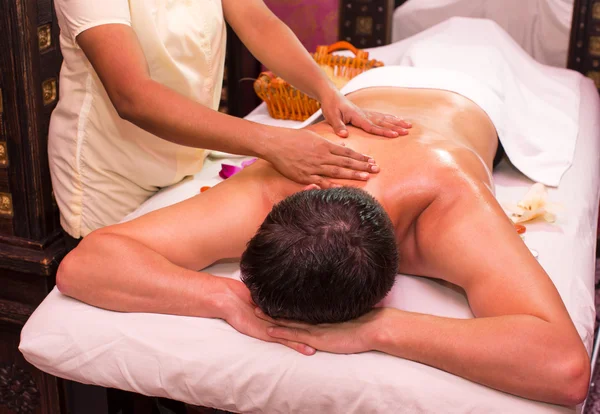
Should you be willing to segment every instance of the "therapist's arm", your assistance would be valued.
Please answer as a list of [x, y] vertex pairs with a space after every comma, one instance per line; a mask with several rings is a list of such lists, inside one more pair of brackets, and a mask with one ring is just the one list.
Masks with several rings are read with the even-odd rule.
[[342, 95], [315, 62], [291, 30], [269, 10], [262, 0], [245, 0], [242, 8], [238, 0], [223, 0], [223, 6], [226, 19], [236, 33], [256, 58], [271, 70], [299, 89], [320, 102], [325, 118], [339, 136], [346, 137], [348, 133], [345, 124], [351, 124], [373, 134], [380, 135], [392, 138], [408, 134], [407, 128], [411, 127], [410, 123], [389, 115], [361, 110]]
[[77, 36], [77, 41], [93, 66], [119, 115], [124, 119], [161, 138], [182, 145], [260, 157], [272, 163], [277, 170], [291, 180], [305, 184], [316, 183], [324, 188], [332, 185], [325, 177], [368, 180], [368, 172], [378, 172], [369, 161], [370, 157], [356, 152], [349, 148], [332, 143], [309, 131], [266, 126], [220, 113], [204, 106], [151, 79], [145, 58], [137, 37], [131, 27], [119, 24], [108, 24], [91, 28]]

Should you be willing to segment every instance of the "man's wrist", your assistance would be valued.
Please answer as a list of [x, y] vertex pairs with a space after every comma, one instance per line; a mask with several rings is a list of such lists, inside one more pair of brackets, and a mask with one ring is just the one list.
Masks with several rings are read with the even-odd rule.
[[390, 318], [395, 310], [387, 308], [381, 308], [376, 310], [375, 315], [371, 321], [369, 322], [370, 326], [365, 336], [367, 342], [367, 346], [370, 350], [388, 353], [390, 346], [394, 340], [394, 332], [390, 322]]
[[214, 276], [215, 280], [211, 294], [208, 297], [208, 305], [210, 308], [210, 317], [226, 320], [232, 312], [232, 307], [234, 294], [228, 283], [228, 279]]

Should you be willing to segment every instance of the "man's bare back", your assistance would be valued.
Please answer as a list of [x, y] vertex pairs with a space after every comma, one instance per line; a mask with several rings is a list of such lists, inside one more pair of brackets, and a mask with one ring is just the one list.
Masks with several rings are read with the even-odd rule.
[[[368, 181], [362, 182], [354, 180], [331, 180], [339, 185], [359, 187], [371, 194], [382, 204], [400, 233], [399, 223], [411, 223], [436, 191], [441, 190], [434, 185], [431, 167], [444, 168], [444, 175], [452, 170], [456, 173], [492, 188], [492, 164], [498, 145], [496, 130], [485, 112], [470, 100], [452, 92], [438, 90], [395, 88], [369, 88], [355, 92], [347, 97], [363, 109], [381, 111], [411, 120], [413, 127], [409, 136], [393, 140], [373, 136], [360, 129], [349, 126], [350, 136], [345, 139], [338, 137], [324, 121], [307, 127], [327, 139], [348, 146], [354, 150], [370, 156], [377, 161], [380, 172], [372, 175]], [[251, 177], [261, 182], [262, 191], [270, 197], [265, 216], [273, 204], [294, 193], [301, 190], [303, 186], [279, 176], [267, 162], [259, 161], [253, 166], [242, 171], [236, 178]], [[219, 185], [235, 187], [235, 191], [243, 191], [239, 183], [232, 180]]]
[[[268, 163], [260, 161], [235, 176], [196, 197], [120, 225], [108, 227], [90, 235], [62, 262], [56, 282], [63, 293], [99, 307], [123, 311], [152, 312], [223, 318], [241, 332], [266, 340], [277, 340], [302, 352], [304, 343], [316, 349], [344, 353], [377, 350], [428, 364], [492, 387], [530, 398], [562, 404], [575, 404], [584, 398], [589, 376], [588, 356], [559, 296], [548, 276], [529, 252], [496, 201], [492, 192], [491, 169], [497, 145], [496, 131], [485, 113], [471, 101], [456, 94], [434, 90], [376, 88], [361, 90], [348, 97], [361, 107], [403, 116], [414, 124], [409, 136], [393, 140], [372, 137], [352, 128], [345, 145], [376, 158], [381, 171], [365, 182], [348, 181], [337, 184], [361, 187], [380, 202], [393, 222], [400, 256], [399, 272], [443, 279], [464, 289], [476, 319], [464, 321], [408, 313], [392, 309], [375, 311], [348, 328], [293, 326], [269, 331], [253, 319], [254, 310], [245, 287], [237, 281], [225, 280], [197, 271], [223, 258], [238, 258], [274, 204], [304, 188], [282, 177]], [[329, 139], [338, 139], [324, 124], [309, 127]]]
[[[375, 137], [357, 128], [349, 127], [351, 134], [347, 139], [339, 138], [324, 121], [307, 128], [332, 141], [341, 143], [376, 160], [381, 170], [365, 182], [353, 180], [330, 180], [339, 185], [362, 188], [380, 202], [390, 217], [397, 233], [399, 248], [403, 257], [408, 257], [403, 246], [415, 243], [406, 237], [407, 231], [417, 218], [438, 194], [449, 190], [439, 187], [439, 181], [451, 179], [450, 175], [455, 174], [492, 189], [492, 165], [498, 145], [497, 133], [486, 113], [469, 99], [448, 91], [421, 89], [393, 88], [368, 88], [349, 94], [349, 99], [362, 108], [375, 111], [382, 111], [399, 117], [403, 116], [414, 124], [410, 135], [397, 140]], [[294, 193], [303, 190], [303, 186], [286, 179], [275, 172], [268, 162], [260, 161], [253, 166], [242, 171], [236, 179], [249, 178], [261, 183], [261, 191], [269, 198], [264, 207], [263, 219], [274, 204]], [[411, 273], [415, 266], [404, 259], [399, 270], [405, 273]], [[235, 187], [235, 191], [244, 191], [240, 184], [232, 180], [221, 185], [224, 192], [226, 186]], [[245, 247], [245, 242], [239, 251], [238, 258]]]

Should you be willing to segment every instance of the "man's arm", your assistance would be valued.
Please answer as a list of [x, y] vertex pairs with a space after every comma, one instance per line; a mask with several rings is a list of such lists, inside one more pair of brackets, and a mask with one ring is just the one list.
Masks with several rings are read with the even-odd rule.
[[547, 275], [526, 247], [488, 188], [462, 179], [443, 185], [444, 191], [422, 214], [416, 225], [418, 253], [407, 260], [420, 264], [419, 274], [444, 279], [465, 289], [476, 319], [462, 320], [406, 312], [394, 309], [379, 309], [357, 320], [345, 324], [316, 327], [288, 323], [292, 329], [275, 327], [270, 334], [275, 337], [302, 342], [316, 349], [342, 353], [376, 350], [436, 367], [484, 385], [527, 398], [565, 405], [579, 404], [586, 396], [590, 374], [589, 357], [557, 291]]
[[58, 285], [62, 292], [93, 305], [119, 311], [161, 312], [199, 316], [197, 307], [215, 290], [221, 288], [219, 280], [196, 272], [221, 259], [239, 257], [247, 243], [270, 209], [264, 194], [268, 185], [249, 170], [264, 169], [261, 162], [257, 162], [254, 166], [201, 194], [177, 204], [150, 213], [128, 222], [103, 228], [90, 233], [62, 262], [58, 272]]
[[418, 220], [419, 262], [426, 264], [426, 275], [446, 280], [462, 287], [467, 294], [470, 306], [476, 318], [472, 320], [456, 320], [401, 313], [392, 319], [396, 322], [404, 319], [410, 328], [406, 330], [391, 330], [388, 344], [395, 348], [402, 347], [406, 357], [430, 364], [491, 387], [526, 397], [560, 404], [573, 405], [582, 401], [587, 393], [590, 371], [589, 360], [586, 350], [554, 285], [544, 270], [525, 245], [489, 189], [483, 185], [461, 178], [450, 183]]
[[[90, 234], [62, 261], [57, 273], [57, 286], [62, 293], [92, 305], [106, 309], [127, 312], [148, 312], [224, 319], [240, 332], [265, 340], [274, 341], [266, 333], [267, 323], [255, 318], [249, 290], [238, 280], [218, 277], [197, 271], [221, 259], [240, 256], [249, 240], [271, 208], [270, 193], [279, 190], [270, 184], [284, 179], [260, 160], [252, 167], [203, 193], [180, 203], [148, 214], [129, 222], [100, 229]], [[286, 345], [298, 350], [304, 346], [284, 341]]]

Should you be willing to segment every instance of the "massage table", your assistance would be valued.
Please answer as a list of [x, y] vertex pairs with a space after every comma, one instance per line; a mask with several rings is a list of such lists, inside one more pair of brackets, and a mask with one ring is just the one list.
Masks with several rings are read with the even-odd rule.
[[[54, 289], [29, 319], [22, 332], [20, 350], [28, 361], [45, 372], [82, 383], [126, 390], [147, 395], [164, 397], [197, 405], [244, 413], [389, 413], [396, 412], [419, 413], [571, 413], [582, 407], [565, 407], [532, 401], [494, 390], [429, 366], [376, 352], [353, 355], [335, 355], [322, 352], [306, 357], [279, 344], [267, 343], [240, 334], [222, 320], [141, 313], [119, 313], [93, 307], [63, 295]], [[562, 206], [555, 223], [536, 222], [529, 224], [524, 242], [539, 253], [538, 259], [553, 280], [588, 351], [592, 351], [595, 311], [594, 302], [595, 234], [598, 212], [598, 193], [600, 174], [600, 102], [594, 84], [582, 75], [577, 77], [578, 130], [572, 163], [556, 188], [549, 188], [549, 200]], [[399, 275], [392, 291], [385, 300], [385, 305], [416, 312], [459, 318], [473, 318], [464, 294], [427, 278]], [[223, 163], [239, 165], [248, 158], [213, 152], [200, 173], [174, 186], [163, 189], [125, 219], [130, 220], [153, 210], [176, 203], [198, 194], [201, 187], [214, 185], [221, 181], [218, 174]], [[533, 183], [505, 159], [493, 173], [499, 202], [515, 202], [523, 197]], [[262, 104], [246, 118], [256, 122], [297, 127], [299, 122], [271, 120]], [[206, 270], [218, 276], [240, 278], [237, 262], [223, 262]], [[385, 56], [394, 50], [386, 47], [371, 51], [380, 58], [392, 62], [398, 56]]]

